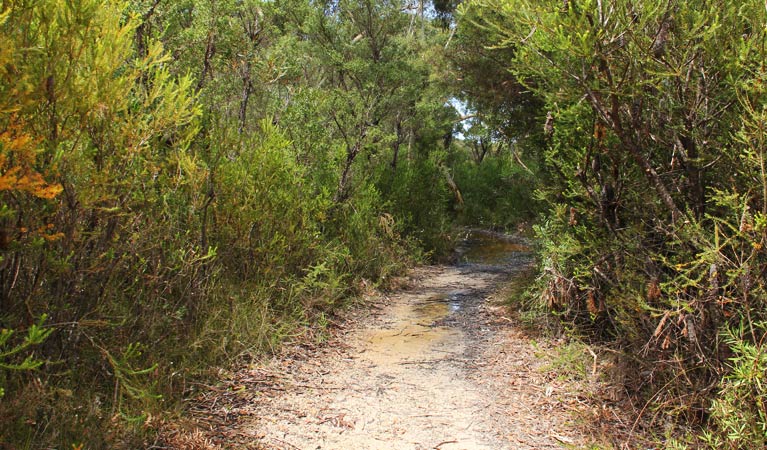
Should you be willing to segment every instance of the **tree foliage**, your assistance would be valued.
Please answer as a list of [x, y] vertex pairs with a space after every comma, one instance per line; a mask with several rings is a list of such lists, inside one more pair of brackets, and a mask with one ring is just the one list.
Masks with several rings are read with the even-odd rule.
[[228, 364], [269, 349], [310, 326], [327, 324], [327, 316], [353, 296], [358, 286], [383, 282], [417, 256], [448, 248], [452, 208], [447, 161], [455, 112], [433, 77], [446, 31], [396, 1], [353, 0], [327, 3], [301, 0], [211, 2], [206, 0], [105, 2], [101, 0], [6, 1], [0, 10], [0, 329], [0, 386], [5, 390], [0, 409], [0, 443], [38, 447], [136, 448], [145, 445], [157, 414], [172, 407], [215, 364]]
[[704, 438], [713, 445], [737, 448], [764, 441], [763, 367], [767, 209], [764, 45], [767, 10], [756, 0], [737, 3], [606, 0], [501, 0], [435, 1], [431, 18], [425, 3], [390, 0], [157, 1], [42, 0], [3, 2], [0, 13], [0, 354], [1, 442], [38, 447], [140, 447], [151, 433], [153, 415], [172, 407], [212, 365], [242, 361], [326, 321], [364, 285], [383, 282], [415, 259], [448, 253], [454, 224], [509, 228], [545, 209], [536, 229], [540, 245], [539, 304], [552, 311], [581, 336], [615, 346], [633, 370], [626, 384], [634, 398], [651, 399], [662, 413], [714, 426]]
[[[733, 387], [737, 385], [759, 390], [760, 380], [739, 375], [744, 349], [762, 352], [763, 336], [759, 329], [765, 312], [763, 219], [766, 211], [762, 136], [765, 5], [757, 1], [725, 5], [717, 2], [609, 1], [592, 0], [556, 2], [479, 0], [462, 5], [462, 17], [496, 38], [494, 45], [515, 54], [507, 69], [543, 102], [539, 124], [546, 140], [540, 149], [554, 183], [542, 192], [553, 209], [538, 231], [542, 241], [541, 298], [582, 333], [615, 343], [640, 367], [627, 386], [653, 400], [664, 413], [680, 412], [694, 422], [706, 418], [709, 411], [721, 411], [746, 392]], [[721, 424], [726, 445], [738, 449], [755, 435], [726, 433], [732, 425], [753, 430], [764, 406], [743, 397], [742, 421], [714, 413], [715, 424]], [[733, 351], [740, 356], [734, 366], [728, 360]], [[709, 398], [722, 394], [712, 410]]]

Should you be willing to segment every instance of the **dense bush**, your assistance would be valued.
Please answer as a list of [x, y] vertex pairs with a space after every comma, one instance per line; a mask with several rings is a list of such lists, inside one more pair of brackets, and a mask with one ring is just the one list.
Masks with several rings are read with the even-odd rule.
[[381, 189], [390, 205], [392, 212], [399, 222], [399, 232], [419, 242], [421, 247], [436, 257], [443, 257], [452, 247], [451, 230], [452, 226], [450, 218], [455, 199], [445, 182], [444, 167], [434, 157], [427, 159], [417, 159], [400, 163], [395, 172], [388, 167], [384, 169], [388, 172], [381, 175]]
[[534, 192], [539, 183], [536, 174], [516, 161], [506, 152], [487, 156], [480, 161], [465, 157], [454, 164], [455, 182], [461, 188], [464, 204], [459, 219], [464, 225], [490, 228], [495, 227], [510, 229], [523, 222], [528, 222], [534, 219], [539, 208], [535, 200]]
[[764, 153], [764, 3], [753, 1], [725, 5], [715, 2], [608, 1], [562, 2], [519, 1], [503, 2], [481, 0], [463, 5], [469, 24], [492, 36], [492, 44], [515, 52], [509, 68], [545, 105], [538, 115], [546, 144], [541, 149], [552, 183], [541, 192], [553, 209], [537, 231], [541, 239], [542, 301], [583, 336], [608, 342], [623, 351], [633, 370], [627, 388], [652, 404], [656, 416], [665, 414], [711, 425], [710, 441], [738, 449], [764, 440], [763, 374], [758, 372], [764, 345], [765, 295], [765, 217], [767, 213]]
[[[403, 166], [391, 189], [402, 193], [385, 198], [379, 189], [390, 162], [380, 159], [405, 141], [428, 150], [438, 121], [411, 119], [430, 71], [419, 55], [429, 45], [425, 33], [417, 43], [407, 29], [411, 22], [396, 2], [340, 2], [333, 11], [309, 2], [149, 2], [109, 3], [98, 0], [45, 0], [37, 2], [4, 2], [0, 10], [0, 335], [0, 446], [88, 448], [140, 447], [161, 413], [171, 408], [210, 367], [269, 350], [347, 302], [364, 279], [374, 284], [401, 270], [423, 246], [437, 247], [447, 227], [447, 207], [436, 208], [428, 218], [413, 219], [431, 202], [444, 203], [444, 181], [433, 166]], [[418, 109], [422, 117], [444, 112], [441, 107]]]

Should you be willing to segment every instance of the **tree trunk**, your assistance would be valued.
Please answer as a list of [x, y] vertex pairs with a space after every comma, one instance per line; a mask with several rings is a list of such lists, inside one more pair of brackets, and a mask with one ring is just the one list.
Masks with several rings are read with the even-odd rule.
[[239, 114], [239, 133], [242, 134], [245, 128], [249, 98], [252, 92], [253, 87], [251, 79], [251, 61], [246, 61], [242, 77], [243, 79], [243, 88], [240, 105]]
[[401, 127], [402, 122], [398, 118], [396, 125], [396, 133], [397, 137], [393, 145], [393, 156], [390, 165], [393, 173], [396, 173], [397, 166], [398, 162], [399, 152], [400, 147], [404, 140], [402, 134], [402, 125]]
[[214, 55], [216, 51], [215, 42], [215, 38], [212, 30], [208, 35], [205, 53], [204, 55], [203, 66], [196, 88], [198, 92], [203, 88], [205, 80], [207, 76], [210, 71], [210, 62]]
[[600, 95], [592, 90], [588, 87], [584, 86], [591, 104], [597, 116], [602, 118], [606, 125], [612, 129], [623, 145], [629, 152], [634, 160], [639, 166], [650, 184], [653, 187], [663, 203], [671, 214], [673, 223], [678, 220], [684, 215], [675, 202], [669, 191], [650, 162], [645, 156], [640, 145], [628, 134], [629, 132], [623, 127], [620, 115], [620, 107], [619, 100], [616, 96], [611, 96], [609, 110], [602, 100]]
[[447, 182], [448, 186], [453, 193], [457, 204], [459, 208], [462, 208], [464, 204], [464, 199], [463, 201], [462, 195], [459, 188], [452, 177], [447, 167], [443, 165], [441, 166], [442, 170]]
[[155, 0], [145, 14], [141, 17], [141, 22], [137, 27], [135, 33], [136, 54], [141, 58], [145, 58], [148, 54], [147, 42], [148, 42], [150, 30], [149, 21], [154, 14], [156, 8], [159, 4], [161, 0]]
[[358, 141], [351, 147], [347, 147], [347, 155], [342, 173], [334, 199], [334, 203], [343, 203], [348, 197], [349, 182], [351, 178], [351, 167], [360, 150], [360, 142]]
[[692, 203], [692, 207], [695, 214], [696, 218], [702, 218], [705, 213], [706, 207], [705, 187], [702, 178], [700, 169], [695, 161], [699, 156], [695, 142], [690, 138], [685, 136], [677, 137], [679, 149], [684, 152], [684, 169], [689, 180], [689, 184], [691, 191]]
[[653, 187], [672, 216], [672, 220], [674, 223], [684, 215], [678, 207], [672, 197], [656, 170], [652, 166], [648, 159], [643, 155], [640, 147], [631, 139], [621, 133], [619, 136], [621, 141], [631, 154], [636, 163], [639, 165], [652, 187]]

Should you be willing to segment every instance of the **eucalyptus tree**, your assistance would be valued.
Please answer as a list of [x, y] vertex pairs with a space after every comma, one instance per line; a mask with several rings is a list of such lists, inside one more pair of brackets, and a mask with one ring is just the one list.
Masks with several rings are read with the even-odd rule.
[[513, 47], [497, 45], [502, 37], [488, 24], [495, 20], [501, 20], [497, 12], [475, 7], [463, 7], [455, 23], [452, 38], [445, 44], [444, 55], [449, 64], [445, 75], [446, 81], [456, 97], [466, 104], [468, 123], [480, 123], [487, 128], [496, 140], [510, 144], [541, 135], [541, 128], [536, 124], [542, 113], [540, 99], [518, 80], [511, 69], [516, 53]]
[[417, 89], [422, 86], [427, 74], [423, 67], [418, 67], [416, 47], [405, 36], [410, 17], [403, 11], [401, 1], [351, 0], [328, 4], [325, 9], [314, 13], [306, 25], [313, 46], [312, 51], [323, 79], [316, 87], [323, 90], [327, 96], [325, 113], [331, 126], [343, 143], [344, 155], [335, 196], [336, 201], [341, 202], [350, 195], [353, 166], [359, 155], [364, 152], [371, 158], [384, 146], [398, 147], [402, 141], [402, 123], [418, 96]]

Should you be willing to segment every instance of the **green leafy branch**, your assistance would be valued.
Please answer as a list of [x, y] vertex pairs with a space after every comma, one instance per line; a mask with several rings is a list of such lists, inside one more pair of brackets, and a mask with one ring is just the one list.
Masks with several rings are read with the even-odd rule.
[[[43, 324], [47, 318], [47, 314], [43, 314], [39, 319], [38, 323], [34, 324], [27, 330], [27, 334], [24, 339], [20, 344], [12, 345], [10, 343], [11, 338], [15, 334], [15, 330], [7, 329], [0, 330], [0, 369], [20, 371], [34, 370], [41, 366], [45, 361], [36, 359], [33, 353], [28, 354], [21, 363], [17, 363], [11, 362], [11, 358], [25, 351], [31, 347], [40, 344], [53, 332], [52, 328], [44, 329]], [[0, 399], [4, 394], [4, 389], [0, 386]]]

